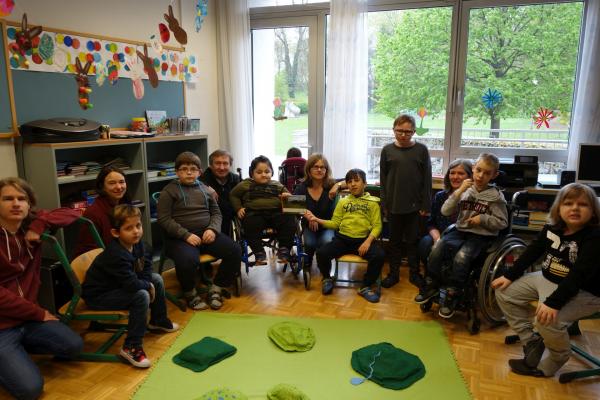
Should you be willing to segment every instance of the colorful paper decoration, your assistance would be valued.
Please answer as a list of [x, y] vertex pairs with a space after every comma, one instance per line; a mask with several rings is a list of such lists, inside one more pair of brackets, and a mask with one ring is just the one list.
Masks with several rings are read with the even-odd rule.
[[96, 83], [99, 87], [102, 86], [106, 79], [108, 75], [108, 72], [105, 66], [101, 63], [97, 63], [93, 66], [95, 67]]
[[424, 118], [427, 114], [427, 111], [425, 107], [420, 107], [417, 112], [417, 114], [420, 118], [420, 126], [416, 128], [415, 133], [419, 136], [421, 136], [429, 131], [428, 127], [427, 129], [422, 127]]
[[163, 23], [159, 23], [159, 31], [160, 37], [163, 43], [167, 43], [170, 39], [170, 32], [166, 25]]
[[502, 93], [495, 89], [493, 90], [489, 88], [488, 89], [486, 93], [485, 91], [483, 97], [482, 95], [482, 100], [485, 108], [489, 110], [491, 110], [495, 108], [502, 102], [503, 98]]
[[12, 13], [15, 3], [13, 0], [0, 0], [0, 17], [4, 17], [9, 15]]
[[196, 32], [199, 32], [201, 28], [202, 24], [204, 20], [204, 17], [208, 15], [208, 0], [198, 0], [197, 3], [196, 7], [195, 28]]
[[536, 128], [539, 129], [543, 125], [545, 125], [547, 129], [551, 126], [549, 126], [549, 121], [557, 117], [553, 114], [553, 111], [547, 108], [542, 107], [541, 106], [536, 115], [533, 116], [534, 122], [536, 124]]
[[91, 66], [91, 62], [89, 61], [86, 62], [85, 67], [82, 67], [79, 57], [76, 60], [76, 74], [75, 78], [77, 82], [78, 86], [78, 102], [80, 107], [85, 110], [92, 108], [94, 106], [89, 101], [89, 94], [92, 92], [87, 75]]
[[142, 99], [144, 95], [144, 86], [142, 81], [143, 69], [138, 57], [127, 57], [126, 64], [129, 69], [130, 73], [130, 77], [132, 81], [132, 88], [134, 96], [137, 100]]
[[176, 39], [179, 43], [183, 45], [187, 44], [187, 34], [183, 28], [179, 25], [179, 21], [174, 17], [173, 10], [171, 5], [169, 5], [168, 10], [169, 14], [164, 14], [165, 19], [168, 24], [169, 28], [173, 33]]
[[144, 66], [144, 69], [147, 74], [150, 81], [152, 87], [156, 88], [158, 85], [158, 77], [156, 71], [154, 67], [154, 60], [148, 56], [147, 44], [144, 44], [144, 53], [142, 53], [138, 50], [136, 51], [138, 56], [142, 61]]
[[[21, 66], [26, 69], [29, 68], [29, 62], [25, 55], [30, 55], [33, 61], [36, 61], [36, 64], [41, 64], [41, 57], [36, 52], [35, 54], [31, 51], [35, 41], [35, 47], [39, 44], [39, 36], [42, 31], [42, 26], [37, 26], [32, 28], [28, 28], [27, 17], [26, 13], [24, 13], [22, 18], [21, 27], [21, 31], [14, 31], [14, 42], [9, 43], [9, 48], [13, 53], [13, 59], [17, 60], [17, 65]], [[14, 64], [11, 61], [11, 66]]]
[[155, 34], [150, 37], [151, 45], [151, 46], [158, 55], [162, 55], [163, 51], [163, 47], [160, 41]]
[[273, 117], [275, 121], [282, 120], [286, 119], [288, 118], [284, 115], [285, 113], [285, 105], [284, 105], [279, 97], [275, 97], [273, 102], [274, 108], [274, 112]]

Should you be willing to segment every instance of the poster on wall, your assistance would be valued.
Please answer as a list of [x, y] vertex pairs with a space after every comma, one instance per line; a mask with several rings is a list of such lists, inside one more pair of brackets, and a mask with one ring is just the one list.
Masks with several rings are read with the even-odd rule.
[[[130, 78], [132, 74], [127, 62], [131, 58], [137, 58], [137, 51], [144, 52], [144, 46], [139, 46], [123, 42], [104, 40], [75, 35], [43, 31], [32, 40], [32, 47], [22, 54], [14, 51], [10, 51], [10, 69], [21, 70], [66, 73], [76, 73], [76, 58], [82, 63], [91, 62], [90, 75], [106, 76], [113, 85], [119, 77]], [[148, 47], [148, 53], [159, 80], [168, 81], [197, 82], [199, 74], [197, 57], [180, 51], [163, 49], [160, 54], [152, 47]], [[14, 46], [19, 28], [8, 26], [6, 32], [9, 50]]]

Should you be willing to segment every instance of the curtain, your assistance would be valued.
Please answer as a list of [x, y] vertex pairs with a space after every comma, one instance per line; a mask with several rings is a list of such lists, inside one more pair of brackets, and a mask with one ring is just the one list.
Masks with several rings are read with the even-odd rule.
[[367, 0], [331, 0], [331, 10], [327, 60], [326, 93], [324, 121], [323, 152], [332, 167], [334, 177], [344, 177], [346, 172], [352, 168], [365, 169], [367, 164], [367, 107], [368, 85]]
[[235, 165], [245, 170], [250, 163], [250, 157], [253, 153], [252, 144], [253, 127], [252, 108], [251, 59], [250, 28], [248, 5], [248, 0], [229, 0], [225, 1], [215, 1], [217, 17], [218, 72], [219, 96], [220, 147], [229, 151], [233, 155]]
[[568, 154], [568, 169], [574, 171], [577, 167], [577, 162], [580, 143], [600, 143], [600, 22], [600, 0], [587, 0], [585, 7], [585, 15], [583, 38], [575, 99], [574, 104]]

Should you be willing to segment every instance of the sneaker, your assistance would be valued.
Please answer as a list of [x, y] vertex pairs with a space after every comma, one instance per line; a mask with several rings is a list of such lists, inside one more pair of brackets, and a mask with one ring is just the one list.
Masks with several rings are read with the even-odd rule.
[[133, 365], [139, 368], [147, 368], [151, 366], [151, 361], [147, 357], [142, 347], [124, 346], [120, 351], [120, 355], [126, 360]]
[[322, 282], [322, 294], [324, 295], [328, 295], [332, 293], [334, 287], [333, 280], [330, 278], [324, 278]]
[[539, 334], [535, 333], [533, 337], [523, 346], [524, 356], [524, 360], [527, 366], [531, 368], [536, 368], [538, 365], [541, 359], [545, 349], [545, 345], [543, 339]]
[[457, 304], [459, 296], [459, 291], [455, 288], [449, 288], [444, 290], [440, 291], [440, 307], [438, 313], [440, 317], [448, 319], [452, 317], [455, 313], [455, 308]]
[[370, 288], [370, 287], [366, 286], [358, 290], [358, 294], [363, 297], [368, 301], [372, 303], [378, 303], [380, 299], [380, 294]]
[[267, 265], [267, 260], [266, 253], [264, 252], [256, 252], [255, 255], [255, 265]]
[[508, 363], [512, 371], [513, 372], [520, 375], [539, 377], [545, 377], [544, 373], [540, 370], [534, 367], [530, 367], [526, 364], [525, 359], [510, 359]]
[[381, 284], [384, 288], [390, 288], [397, 284], [400, 280], [399, 275], [398, 273], [389, 273], [383, 280]]
[[425, 285], [414, 298], [414, 302], [418, 304], [422, 304], [426, 303], [434, 297], [438, 295], [440, 290], [436, 287], [432, 285]]
[[204, 310], [208, 308], [209, 306], [204, 302], [200, 296], [196, 295], [188, 300], [188, 305], [191, 309], [196, 310]]
[[167, 319], [167, 320], [161, 323], [154, 323], [151, 321], [149, 322], [148, 327], [149, 330], [158, 331], [162, 331], [167, 333], [171, 333], [176, 331], [180, 328], [178, 324]]
[[282, 264], [287, 264], [289, 261], [290, 257], [290, 253], [287, 247], [280, 247], [277, 252], [277, 261]]

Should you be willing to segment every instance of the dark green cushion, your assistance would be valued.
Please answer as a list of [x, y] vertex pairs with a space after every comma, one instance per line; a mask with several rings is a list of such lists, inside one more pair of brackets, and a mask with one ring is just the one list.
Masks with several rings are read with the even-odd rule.
[[211, 337], [205, 337], [199, 341], [186, 347], [179, 353], [173, 357], [173, 362], [179, 365], [190, 369], [196, 372], [200, 372], [228, 357], [232, 356], [238, 349], [218, 339]]

